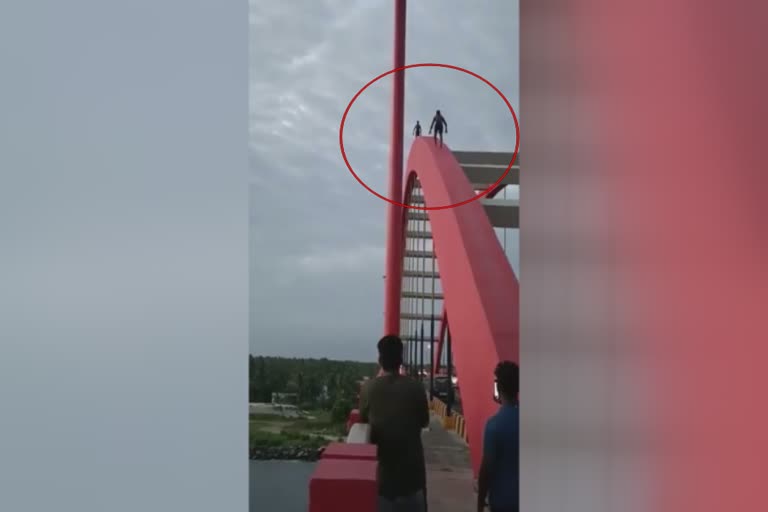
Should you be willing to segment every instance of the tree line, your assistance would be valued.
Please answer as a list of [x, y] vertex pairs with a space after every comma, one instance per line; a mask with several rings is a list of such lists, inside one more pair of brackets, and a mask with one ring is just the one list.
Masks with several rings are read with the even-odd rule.
[[334, 421], [344, 421], [348, 413], [355, 405], [358, 391], [358, 382], [365, 377], [374, 377], [379, 367], [376, 363], [322, 359], [292, 358], [260, 356], [249, 355], [249, 402], [271, 402], [273, 393], [287, 393], [296, 394], [298, 406], [303, 409], [323, 409], [331, 412]]

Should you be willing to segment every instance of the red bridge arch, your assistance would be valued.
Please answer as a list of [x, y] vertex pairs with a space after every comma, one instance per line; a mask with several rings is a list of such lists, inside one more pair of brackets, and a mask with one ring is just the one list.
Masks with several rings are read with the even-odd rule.
[[[493, 400], [493, 370], [500, 360], [519, 361], [519, 284], [481, 202], [475, 201], [456, 208], [427, 212], [431, 227], [435, 254], [439, 264], [445, 310], [440, 332], [444, 330], [446, 315], [450, 314], [451, 347], [457, 372], [461, 377], [463, 413], [467, 421], [472, 464], [475, 471], [479, 468], [482, 452], [482, 435], [485, 422], [499, 407]], [[403, 202], [408, 205], [417, 177], [427, 204], [451, 204], [463, 201], [475, 193], [472, 185], [448, 146], [437, 147], [430, 138], [422, 137], [414, 141], [407, 160], [407, 176]], [[404, 240], [409, 209], [402, 208], [403, 238], [400, 242], [401, 262], [405, 259]]]

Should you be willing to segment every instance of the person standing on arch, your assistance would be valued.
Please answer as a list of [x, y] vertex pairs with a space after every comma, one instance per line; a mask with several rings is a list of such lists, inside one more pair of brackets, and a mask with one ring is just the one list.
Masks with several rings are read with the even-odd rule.
[[440, 147], [444, 146], [443, 145], [443, 131], [447, 132], [447, 122], [438, 109], [432, 121], [429, 132], [430, 134], [434, 131], [434, 140], [436, 145], [437, 143], [438, 134], [439, 134], [440, 142]]
[[413, 135], [416, 137], [420, 137], [422, 132], [422, 128], [419, 121], [417, 120], [416, 124], [413, 131]]

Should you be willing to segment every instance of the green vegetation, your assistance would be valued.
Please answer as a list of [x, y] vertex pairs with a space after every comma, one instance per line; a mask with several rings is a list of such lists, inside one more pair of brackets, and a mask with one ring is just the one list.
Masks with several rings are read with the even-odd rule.
[[295, 393], [298, 397], [298, 406], [302, 409], [321, 409], [331, 411], [337, 401], [355, 403], [358, 389], [357, 384], [363, 377], [373, 377], [376, 373], [378, 364], [352, 361], [337, 361], [325, 359], [304, 359], [255, 356], [250, 355], [249, 360], [249, 375], [250, 381], [249, 402], [271, 402], [273, 393]]
[[249, 402], [271, 402], [273, 393], [295, 394], [298, 399], [297, 405], [300, 412], [298, 418], [265, 413], [250, 415], [249, 430], [251, 451], [256, 449], [285, 447], [313, 449], [320, 448], [332, 440], [343, 437], [348, 413], [356, 404], [360, 381], [365, 377], [374, 377], [378, 368], [377, 364], [348, 361], [336, 361], [325, 359], [296, 359], [256, 356], [249, 356]]
[[287, 447], [313, 449], [315, 450], [327, 444], [329, 440], [322, 436], [313, 435], [299, 432], [284, 430], [278, 433], [260, 430], [252, 427], [249, 434], [249, 444], [251, 449], [270, 448], [280, 448]]

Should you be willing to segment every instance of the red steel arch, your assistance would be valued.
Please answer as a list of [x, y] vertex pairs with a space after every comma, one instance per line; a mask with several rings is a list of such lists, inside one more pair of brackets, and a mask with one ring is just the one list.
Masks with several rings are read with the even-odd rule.
[[[435, 375], [434, 369], [439, 368], [445, 341], [445, 336], [448, 323], [445, 305], [443, 305], [440, 321], [435, 352], [433, 355], [430, 367], [432, 375]], [[503, 190], [507, 186], [504, 184], [500, 184], [485, 196], [489, 199], [494, 197]]]
[[[461, 379], [463, 413], [466, 418], [473, 470], [477, 473], [482, 457], [482, 435], [485, 422], [499, 407], [493, 400], [493, 370], [500, 360], [519, 361], [519, 283], [479, 200], [452, 209], [427, 211], [443, 290], [445, 311], [450, 313], [451, 345], [455, 367]], [[437, 147], [430, 137], [418, 137], [411, 147], [407, 162], [408, 175], [404, 195], [404, 204], [408, 204], [417, 176], [427, 204], [440, 205], [461, 202], [474, 194], [473, 188], [448, 146]], [[408, 209], [402, 208], [402, 224], [407, 223]], [[406, 255], [401, 252], [401, 263]]]

